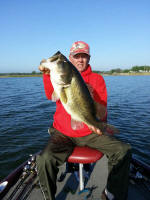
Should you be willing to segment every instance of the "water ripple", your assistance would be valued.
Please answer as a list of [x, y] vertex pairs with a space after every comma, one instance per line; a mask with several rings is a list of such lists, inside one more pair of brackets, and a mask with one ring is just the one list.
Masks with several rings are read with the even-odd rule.
[[[0, 139], [1, 143], [0, 148], [0, 167], [1, 175], [0, 179], [7, 175], [9, 173], [16, 167], [28, 158], [29, 154], [34, 153], [42, 149], [46, 143], [49, 137], [47, 130], [53, 120], [53, 115], [55, 111], [55, 104], [46, 99], [44, 91], [42, 78], [7, 78], [5, 79], [0, 79], [1, 90], [0, 97]], [[121, 140], [131, 144], [135, 157], [149, 164], [150, 164], [150, 147], [149, 143], [150, 139], [150, 97], [149, 93], [150, 89], [150, 76], [108, 76], [104, 78], [106, 82], [108, 93], [108, 122], [115, 125], [120, 131], [120, 135], [118, 136]]]

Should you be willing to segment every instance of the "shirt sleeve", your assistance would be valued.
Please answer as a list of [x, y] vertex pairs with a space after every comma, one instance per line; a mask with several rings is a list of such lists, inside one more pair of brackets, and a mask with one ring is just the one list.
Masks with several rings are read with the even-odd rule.
[[44, 88], [47, 99], [51, 100], [53, 91], [54, 91], [50, 78], [50, 75], [48, 74], [43, 74], [43, 78]]

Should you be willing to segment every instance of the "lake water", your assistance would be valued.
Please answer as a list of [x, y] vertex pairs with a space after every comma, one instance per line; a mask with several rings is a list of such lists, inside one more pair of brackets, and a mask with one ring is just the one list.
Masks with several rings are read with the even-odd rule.
[[[0, 180], [9, 174], [14, 169], [29, 157], [29, 154], [32, 154], [42, 149], [46, 143], [49, 136], [47, 130], [53, 119], [53, 114], [55, 111], [55, 104], [46, 99], [44, 91], [42, 78], [38, 77], [31, 77], [29, 78], [1, 78], [0, 81]], [[133, 149], [133, 155], [140, 160], [150, 165], [150, 76], [105, 76], [104, 78], [106, 82], [108, 93], [108, 122], [115, 125], [116, 127], [120, 129], [120, 134], [118, 137], [122, 140], [131, 144]]]

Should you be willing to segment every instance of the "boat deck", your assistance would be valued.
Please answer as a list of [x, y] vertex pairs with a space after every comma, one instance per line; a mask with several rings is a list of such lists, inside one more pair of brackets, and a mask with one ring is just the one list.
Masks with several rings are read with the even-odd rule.
[[[90, 189], [86, 192], [79, 194], [79, 183], [74, 173], [68, 173], [63, 181], [64, 182], [57, 182], [57, 187], [56, 200], [85, 200], [83, 199], [92, 200], [98, 200], [102, 199], [100, 197], [103, 190], [106, 184], [107, 174], [108, 176], [107, 165], [107, 159], [104, 155], [104, 157], [98, 161], [94, 166], [93, 164], [93, 169], [86, 184], [85, 183], [85, 188], [86, 188]], [[8, 198], [18, 183], [12, 188], [10, 190], [7, 195], [2, 199], [5, 200], [36, 200], [44, 200], [44, 198], [41, 190], [39, 186], [36, 181], [37, 177], [34, 179], [31, 174], [20, 187], [14, 195], [10, 199]], [[129, 186], [129, 191], [128, 200], [134, 200], [132, 199], [141, 200], [149, 200], [150, 198], [150, 192], [148, 193], [144, 188], [142, 183], [138, 183], [138, 184], [134, 183], [130, 183]], [[59, 177], [61, 173], [65, 171], [65, 165], [64, 165], [60, 167], [60, 170], [58, 176]], [[21, 191], [26, 185], [26, 189], [24, 189], [24, 194], [23, 196], [19, 196]], [[33, 183], [35, 180], [36, 184], [33, 184]], [[31, 181], [33, 178], [34, 181]]]

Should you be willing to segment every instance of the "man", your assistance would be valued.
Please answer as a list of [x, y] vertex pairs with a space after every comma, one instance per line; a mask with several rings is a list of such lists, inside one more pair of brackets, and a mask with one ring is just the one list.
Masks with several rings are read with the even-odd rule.
[[[39, 179], [42, 191], [44, 196], [46, 200], [54, 200], [56, 191], [56, 181], [58, 170], [58, 166], [64, 163], [72, 152], [75, 145], [82, 146], [88, 146], [92, 148], [96, 148], [105, 154], [108, 158], [108, 170], [109, 170], [107, 183], [106, 187], [103, 192], [101, 198], [104, 200], [126, 200], [128, 191], [128, 179], [129, 167], [131, 155], [131, 149], [130, 145], [121, 142], [113, 137], [107, 136], [102, 134], [102, 132], [94, 127], [89, 127], [85, 125], [82, 129], [78, 130], [73, 130], [71, 126], [71, 117], [65, 110], [59, 99], [56, 102], [56, 111], [54, 115], [54, 119], [53, 126], [50, 130], [51, 134], [51, 137], [48, 144], [40, 155], [38, 155], [36, 160]], [[90, 58], [90, 49], [88, 44], [82, 41], [77, 41], [71, 46], [69, 58], [72, 63], [78, 70], [81, 74], [84, 80], [87, 84], [93, 98], [97, 103], [97, 110], [99, 114], [98, 117], [103, 121], [107, 121], [107, 94], [105, 82], [102, 76], [92, 72], [91, 67], [89, 64]], [[39, 66], [39, 70], [43, 72], [44, 87], [47, 98], [51, 100], [54, 90], [50, 78], [49, 71], [47, 68]]]

